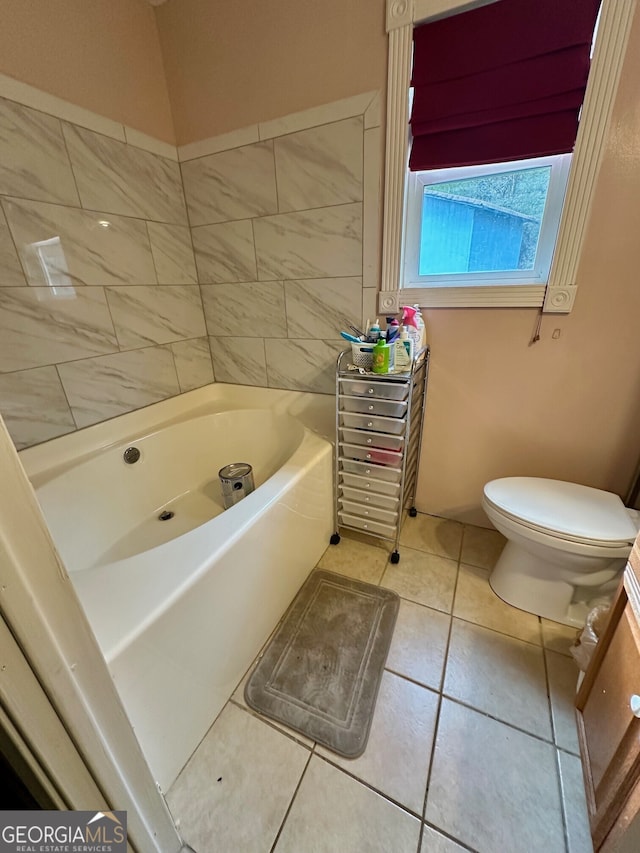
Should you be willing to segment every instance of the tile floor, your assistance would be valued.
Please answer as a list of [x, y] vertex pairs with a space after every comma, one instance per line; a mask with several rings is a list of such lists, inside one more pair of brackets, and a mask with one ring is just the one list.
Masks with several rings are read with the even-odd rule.
[[498, 533], [424, 515], [406, 519], [401, 536], [401, 562], [395, 566], [388, 562], [388, 545], [353, 534], [327, 549], [317, 566], [396, 590], [402, 601], [365, 754], [356, 760], [345, 760], [292, 731], [257, 716], [243, 704], [244, 678], [166, 797], [186, 841], [198, 853], [459, 853], [466, 850], [494, 853], [592, 853], [572, 703], [578, 671], [567, 650], [576, 632], [505, 605], [491, 590], [486, 578], [505, 541]]

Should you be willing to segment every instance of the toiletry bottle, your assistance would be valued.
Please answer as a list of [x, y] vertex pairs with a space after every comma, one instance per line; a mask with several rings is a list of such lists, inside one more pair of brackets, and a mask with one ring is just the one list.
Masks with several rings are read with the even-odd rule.
[[410, 361], [413, 361], [414, 355], [414, 342], [410, 336], [408, 330], [407, 326], [403, 326], [400, 336], [400, 340], [405, 348]]
[[380, 338], [380, 328], [378, 318], [370, 327], [367, 331], [367, 342], [372, 343], [377, 342]]
[[379, 339], [374, 348], [372, 354], [372, 372], [378, 374], [385, 374], [389, 372], [389, 348], [382, 339]]
[[387, 318], [387, 342], [390, 342], [396, 339], [399, 335], [399, 324], [397, 318]]
[[418, 305], [415, 305], [416, 312], [415, 317], [416, 323], [420, 337], [419, 339], [419, 343], [416, 344], [417, 350], [421, 349], [425, 347], [427, 342], [426, 339], [426, 327], [420, 310]]
[[398, 336], [391, 345], [393, 347], [394, 363], [394, 372], [402, 372], [409, 371], [411, 367], [411, 360], [408, 352], [405, 346], [405, 342]]

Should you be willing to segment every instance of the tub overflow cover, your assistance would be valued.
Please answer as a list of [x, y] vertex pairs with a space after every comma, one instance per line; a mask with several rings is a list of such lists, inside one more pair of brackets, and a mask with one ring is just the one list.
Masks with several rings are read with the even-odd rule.
[[131, 446], [126, 449], [123, 454], [123, 458], [126, 464], [133, 464], [137, 462], [140, 458], [141, 453], [137, 447]]

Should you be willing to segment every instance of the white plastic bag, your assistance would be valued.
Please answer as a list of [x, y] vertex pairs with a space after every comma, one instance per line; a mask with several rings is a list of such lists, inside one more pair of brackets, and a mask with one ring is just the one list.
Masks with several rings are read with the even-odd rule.
[[570, 651], [581, 671], [586, 671], [607, 619], [608, 614], [610, 607], [608, 604], [599, 604], [590, 611], [587, 617], [585, 626], [575, 643], [570, 647]]

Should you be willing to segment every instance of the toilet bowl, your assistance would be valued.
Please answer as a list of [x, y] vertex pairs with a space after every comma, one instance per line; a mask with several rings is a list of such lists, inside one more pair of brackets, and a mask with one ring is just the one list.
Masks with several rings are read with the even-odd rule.
[[508, 541], [489, 579], [492, 589], [507, 603], [540, 616], [577, 627], [582, 626], [591, 607], [612, 597], [640, 526], [640, 512], [626, 508], [617, 495], [581, 485], [543, 478], [511, 477], [494, 480], [485, 485], [482, 505], [489, 519]]

